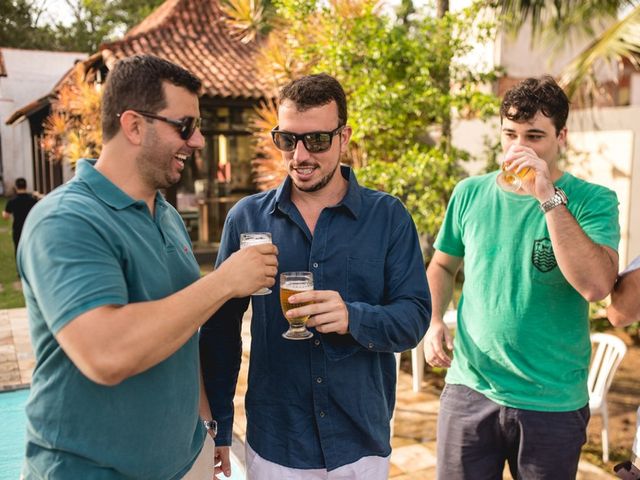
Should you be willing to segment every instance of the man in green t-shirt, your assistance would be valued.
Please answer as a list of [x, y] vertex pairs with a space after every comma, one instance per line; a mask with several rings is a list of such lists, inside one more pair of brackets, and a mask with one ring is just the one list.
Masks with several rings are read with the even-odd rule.
[[28, 425], [23, 479], [178, 480], [188, 472], [202, 448], [207, 432], [213, 437], [216, 429], [200, 379], [197, 330], [216, 310], [233, 297], [245, 297], [260, 288], [274, 286], [277, 263], [275, 245], [260, 245], [238, 251], [202, 279], [182, 218], [158, 191], [178, 183], [186, 163], [205, 143], [199, 128], [199, 79], [181, 67], [151, 55], [137, 55], [120, 60], [109, 73], [102, 97], [102, 129], [104, 142], [99, 159], [78, 161], [74, 178], [39, 201], [27, 218], [17, 254], [28, 312], [36, 362], [27, 408]]
[[[455, 189], [435, 245], [436, 252], [427, 272], [434, 306], [431, 325], [425, 337], [425, 355], [432, 366], [448, 368], [438, 422], [438, 479], [500, 479], [506, 461], [514, 478], [574, 480], [589, 417], [587, 379], [590, 356], [588, 302], [603, 299], [612, 289], [617, 274], [619, 231], [616, 193], [579, 179], [559, 169], [558, 161], [567, 136], [568, 98], [551, 77], [529, 78], [507, 92], [501, 106], [501, 140], [505, 172], [522, 178], [520, 187], [512, 181], [509, 192], [497, 185], [498, 172], [463, 180]], [[465, 282], [458, 308], [458, 324], [454, 343], [442, 319], [451, 299], [455, 276], [464, 259]]]

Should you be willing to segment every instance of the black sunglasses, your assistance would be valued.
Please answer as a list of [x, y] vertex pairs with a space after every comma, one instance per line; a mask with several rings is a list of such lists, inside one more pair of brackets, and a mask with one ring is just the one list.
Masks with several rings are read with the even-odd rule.
[[[172, 125], [176, 128], [181, 139], [185, 140], [189, 140], [195, 132], [195, 130], [201, 128], [201, 118], [188, 116], [178, 120], [169, 118], [145, 111], [130, 109], [134, 112], [145, 117], [162, 121]], [[117, 115], [120, 117], [121, 113]]]
[[286, 152], [291, 152], [295, 150], [298, 141], [302, 141], [306, 149], [311, 153], [321, 153], [331, 149], [332, 140], [334, 136], [340, 133], [344, 126], [343, 124], [332, 131], [326, 132], [311, 132], [300, 134], [296, 134], [278, 130], [279, 126], [274, 127], [271, 133], [274, 144], [280, 150]]

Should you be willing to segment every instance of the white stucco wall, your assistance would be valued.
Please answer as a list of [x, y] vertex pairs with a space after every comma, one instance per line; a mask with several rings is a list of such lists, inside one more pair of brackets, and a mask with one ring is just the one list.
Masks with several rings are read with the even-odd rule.
[[[640, 121], [640, 107], [634, 107], [621, 107], [593, 110], [575, 110], [571, 112], [568, 123], [570, 148], [566, 170], [579, 177], [595, 183], [603, 185], [615, 191], [620, 202], [620, 223], [621, 227], [620, 268], [640, 254]], [[477, 174], [484, 168], [486, 161], [482, 156], [485, 151], [484, 140], [487, 136], [494, 141], [499, 138], [499, 121], [497, 118], [485, 123], [477, 120], [453, 122], [453, 141], [456, 146], [472, 153], [477, 160], [464, 165], [471, 175]]]
[[0, 77], [0, 147], [2, 151], [2, 168], [5, 192], [11, 192], [15, 178], [23, 177], [27, 179], [29, 189], [33, 188], [32, 183], [33, 174], [31, 136], [28, 120], [12, 125], [6, 125], [6, 120], [12, 113], [39, 98], [45, 96], [78, 59], [86, 59], [86, 54], [75, 52], [55, 52], [6, 48], [1, 48], [7, 73], [7, 77]]

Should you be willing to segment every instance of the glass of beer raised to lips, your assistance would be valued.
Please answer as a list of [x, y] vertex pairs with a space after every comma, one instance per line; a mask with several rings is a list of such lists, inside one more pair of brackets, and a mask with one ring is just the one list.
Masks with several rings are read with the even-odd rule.
[[[267, 232], [252, 232], [250, 233], [242, 233], [240, 237], [240, 249], [266, 243], [271, 244], [272, 240], [271, 233]], [[265, 287], [253, 293], [252, 295], [266, 295], [272, 293], [271, 289]]]
[[510, 163], [510, 161], [506, 161], [506, 158], [511, 150], [509, 148], [503, 157], [500, 166], [502, 171], [497, 175], [496, 182], [499, 187], [506, 191], [515, 192], [521, 189], [523, 184], [523, 180], [528, 176], [531, 171], [531, 168], [524, 168], [519, 172], [506, 170]]
[[289, 297], [297, 293], [314, 289], [312, 272], [285, 272], [280, 275], [280, 300], [283, 313], [288, 321], [290, 325], [289, 329], [281, 335], [285, 338], [293, 340], [301, 340], [310, 338], [314, 335], [306, 327], [309, 316], [290, 318], [286, 317], [286, 313], [290, 310], [308, 305], [312, 303], [311, 301], [307, 302], [293, 304], [289, 302]]

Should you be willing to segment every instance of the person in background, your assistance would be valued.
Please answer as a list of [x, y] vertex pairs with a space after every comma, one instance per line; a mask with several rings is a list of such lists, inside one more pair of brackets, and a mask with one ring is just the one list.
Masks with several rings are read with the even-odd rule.
[[[640, 321], [640, 256], [634, 259], [624, 272], [620, 274], [611, 295], [611, 303], [607, 310], [607, 315], [611, 324], [616, 327], [625, 327]], [[626, 480], [640, 480], [640, 406], [637, 413], [636, 435], [632, 448], [632, 455], [631, 459], [615, 466], [614, 470], [619, 478]]]
[[[436, 251], [427, 271], [433, 299], [433, 319], [425, 338], [425, 355], [430, 365], [449, 368], [441, 397], [437, 436], [437, 479], [445, 480], [501, 478], [506, 461], [514, 478], [545, 480], [575, 480], [582, 445], [586, 442], [586, 428], [589, 418], [587, 379], [590, 360], [589, 303], [608, 296], [617, 275], [619, 234], [617, 197], [612, 190], [581, 180], [560, 169], [559, 160], [567, 138], [568, 97], [551, 77], [525, 79], [506, 93], [501, 106], [501, 143], [504, 156], [504, 176], [498, 172], [465, 179], [456, 186], [435, 244]], [[464, 259], [464, 279], [458, 310], [456, 335], [454, 344], [442, 317], [452, 297], [455, 276]], [[506, 192], [495, 183], [510, 173], [521, 177], [521, 186]]]
[[[247, 418], [246, 467], [248, 480], [315, 479], [353, 479], [384, 480], [388, 479], [390, 448], [390, 424], [395, 402], [396, 368], [394, 353], [412, 348], [420, 341], [429, 324], [430, 298], [418, 236], [412, 218], [400, 201], [392, 196], [360, 186], [352, 169], [340, 164], [341, 154], [346, 151], [352, 131], [347, 122], [346, 95], [338, 81], [325, 73], [295, 79], [281, 90], [278, 102], [278, 125], [272, 131], [274, 143], [281, 152], [288, 176], [277, 189], [244, 198], [233, 207], [226, 220], [217, 261], [218, 266], [239, 249], [241, 232], [270, 232], [279, 249], [279, 272], [311, 271], [316, 289], [291, 296], [288, 302], [299, 305], [283, 316], [278, 294], [279, 282], [271, 295], [252, 296], [251, 342], [248, 387], [245, 403]], [[201, 329], [200, 345], [204, 380], [210, 403], [219, 423], [218, 447], [224, 466], [232, 440], [233, 401], [241, 357], [241, 321], [250, 298], [228, 301]], [[313, 338], [291, 341], [281, 336], [288, 326], [287, 318], [307, 317]]]
[[17, 255], [17, 250], [23, 227], [28, 214], [35, 205], [38, 200], [35, 196], [27, 191], [27, 181], [23, 178], [17, 178], [15, 181], [15, 196], [6, 203], [2, 216], [6, 220], [13, 218], [12, 227], [12, 237], [14, 245], [14, 254]]
[[[27, 407], [27, 442], [23, 474], [25, 479], [178, 479], [187, 474], [201, 451], [207, 432], [215, 436], [215, 424], [201, 385], [197, 338], [198, 329], [219, 307], [235, 296], [242, 298], [259, 288], [273, 285], [277, 267], [276, 248], [272, 245], [259, 245], [231, 255], [217, 270], [202, 277], [182, 218], [158, 191], [179, 182], [185, 164], [204, 143], [200, 125], [198, 93], [202, 82], [182, 67], [150, 55], [138, 55], [119, 60], [109, 74], [103, 92], [101, 117], [104, 144], [98, 160], [79, 160], [74, 178], [39, 201], [27, 219], [18, 251], [18, 267], [22, 276], [36, 362]], [[203, 477], [212, 478], [213, 467]]]

